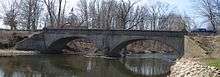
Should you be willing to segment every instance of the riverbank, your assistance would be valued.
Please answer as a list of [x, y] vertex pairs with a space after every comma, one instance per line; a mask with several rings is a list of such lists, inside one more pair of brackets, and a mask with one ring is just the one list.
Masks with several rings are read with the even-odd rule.
[[216, 68], [220, 69], [220, 58], [204, 58], [206, 59], [201, 59], [200, 61], [210, 66], [216, 67]]
[[22, 51], [9, 49], [1, 49], [0, 52], [0, 57], [5, 57], [16, 56], [29, 55], [34, 55], [39, 54], [37, 52], [33, 51]]
[[171, 75], [168, 77], [220, 77], [220, 70], [218, 68], [210, 66], [205, 65], [204, 63], [200, 62], [200, 60], [195, 58], [183, 58], [179, 60], [178, 60], [175, 65], [174, 64], [171, 68]]
[[172, 65], [172, 72], [171, 77], [220, 77], [220, 71], [218, 70], [216, 70], [220, 68], [220, 64], [219, 47], [217, 46], [220, 46], [220, 38], [219, 38], [215, 36], [211, 36], [207, 37], [208, 36], [201, 37], [202, 36], [198, 37], [186, 37], [185, 40], [185, 53], [184, 58], [180, 59], [173, 67]]

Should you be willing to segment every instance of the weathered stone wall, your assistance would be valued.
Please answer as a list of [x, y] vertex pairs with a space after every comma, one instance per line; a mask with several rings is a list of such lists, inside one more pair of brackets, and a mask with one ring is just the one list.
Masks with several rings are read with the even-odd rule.
[[24, 31], [10, 31], [4, 30], [0, 30], [0, 42], [2, 43], [6, 43], [10, 41], [8, 40], [13, 38], [13, 36], [15, 36], [26, 37], [32, 34], [32, 32]]
[[0, 49], [4, 49], [12, 47], [18, 42], [24, 39], [24, 38], [28, 38], [28, 36], [36, 32], [22, 31], [18, 31], [4, 30], [0, 30]]
[[185, 51], [185, 56], [188, 57], [205, 57], [206, 56], [205, 53], [206, 51], [201, 47], [200, 47], [198, 43], [197, 43], [189, 37], [187, 36], [185, 36], [185, 44], [184, 42], [185, 46], [185, 49], [184, 47]]
[[59, 51], [69, 42], [76, 39], [80, 39], [80, 38], [92, 40], [96, 45], [99, 50], [104, 51], [104, 53], [107, 53], [113, 56], [113, 54], [118, 56], [120, 53], [121, 49], [131, 43], [142, 40], [156, 40], [169, 46], [170, 46], [175, 49], [178, 54], [179, 54], [183, 53], [184, 49], [184, 32], [161, 31], [132, 31], [116, 30], [112, 30], [108, 31], [104, 30], [73, 30], [69, 29], [71, 30], [48, 30], [43, 32], [39, 34], [36, 34], [31, 37], [20, 42], [15, 46], [16, 49], [25, 50], [33, 50], [46, 51], [44, 50], [51, 51]]
[[39, 50], [43, 51], [47, 49], [46, 48], [44, 38], [42, 33], [38, 33], [40, 34], [35, 34], [31, 36], [30, 37], [23, 40], [19, 42], [15, 45], [15, 48], [18, 50], [32, 50], [34, 51], [37, 50], [35, 51]]

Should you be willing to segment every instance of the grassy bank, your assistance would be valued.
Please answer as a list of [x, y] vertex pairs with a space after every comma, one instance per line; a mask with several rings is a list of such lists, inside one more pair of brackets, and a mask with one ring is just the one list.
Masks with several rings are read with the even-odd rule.
[[209, 66], [212, 66], [217, 68], [220, 69], [220, 58], [204, 58], [206, 59], [201, 59], [201, 61]]
[[214, 48], [215, 52], [214, 50], [213, 53], [211, 55], [212, 58], [206, 58], [202, 61], [205, 63], [210, 66], [213, 66], [219, 69], [220, 69], [220, 57], [219, 53], [220, 55], [219, 49], [220, 51], [219, 45], [220, 47], [220, 36], [216, 36], [211, 38], [214, 38], [212, 44], [213, 46], [214, 44]]
[[[201, 37], [190, 37], [190, 40], [189, 38], [185, 40], [185, 45], [186, 43], [185, 47], [189, 47], [185, 49], [189, 49], [187, 53], [188, 54], [190, 54], [185, 56], [188, 57], [195, 58], [195, 59], [200, 61], [201, 63], [206, 65], [215, 67], [219, 69], [220, 69], [220, 51], [219, 53], [220, 49], [220, 37], [212, 36], [207, 36], [209, 37], [203, 36], [205, 37], [199, 36]], [[195, 47], [198, 46], [200, 47]], [[189, 42], [186, 42], [187, 41]], [[198, 50], [199, 49], [201, 50]]]

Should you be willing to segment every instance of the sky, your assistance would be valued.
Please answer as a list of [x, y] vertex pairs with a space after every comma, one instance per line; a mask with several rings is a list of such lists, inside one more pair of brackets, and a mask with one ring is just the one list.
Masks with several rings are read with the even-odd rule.
[[[158, 1], [164, 2], [169, 4], [174, 7], [176, 7], [177, 11], [178, 10], [177, 12], [183, 15], [187, 15], [191, 17], [194, 17], [192, 9], [193, 6], [191, 5], [193, 5], [191, 1], [192, 0], [142, 0], [137, 4], [142, 5], [149, 5], [154, 3]], [[66, 12], [71, 11], [69, 10], [73, 7], [76, 8], [77, 6], [77, 2], [78, 4], [79, 0], [67, 0], [67, 8], [70, 8], [66, 10], [68, 11]], [[2, 3], [7, 5], [9, 0], [0, 0], [1, 4], [0, 2], [1, 6], [0, 4], [0, 18], [1, 18], [5, 15], [4, 14], [4, 10], [2, 8]], [[9, 28], [3, 24], [2, 19], [1, 19], [0, 20], [0, 28]], [[134, 0], [130, 0], [132, 1]]]
[[[180, 13], [185, 13], [183, 12], [187, 13], [191, 13], [189, 12], [193, 9], [191, 9], [192, 5], [193, 5], [191, 1], [193, 0], [139, 0], [140, 2], [137, 4], [142, 5], [146, 5], [151, 4], [158, 1], [164, 2], [169, 4], [177, 8], [178, 11], [179, 9]], [[70, 7], [75, 6], [76, 7], [79, 0], [67, 0], [68, 6]], [[139, 1], [137, 0], [135, 0], [137, 1]]]

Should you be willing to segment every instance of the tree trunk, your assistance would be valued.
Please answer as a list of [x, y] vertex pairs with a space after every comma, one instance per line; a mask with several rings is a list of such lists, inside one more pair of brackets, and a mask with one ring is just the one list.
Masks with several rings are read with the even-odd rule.
[[60, 27], [61, 13], [62, 1], [63, 0], [59, 0], [59, 7], [58, 16], [57, 23], [57, 27]]

